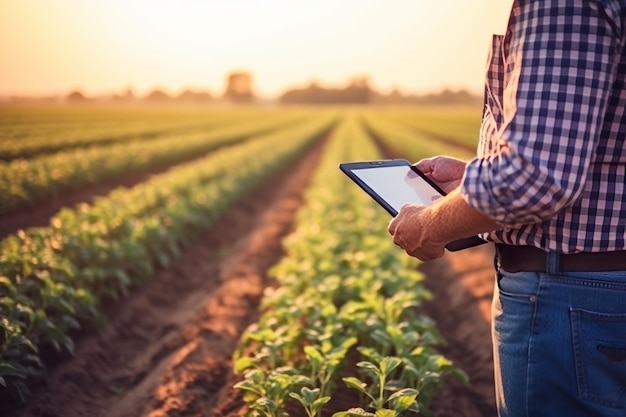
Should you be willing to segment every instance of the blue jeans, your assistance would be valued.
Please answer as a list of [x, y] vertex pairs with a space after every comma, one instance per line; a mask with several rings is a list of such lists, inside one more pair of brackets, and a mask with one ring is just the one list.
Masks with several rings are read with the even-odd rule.
[[586, 417], [593, 416], [626, 417], [626, 271], [612, 272], [562, 272], [556, 275], [531, 272], [510, 273], [500, 270], [497, 274], [497, 284], [492, 306], [492, 330], [497, 404], [499, 417]]

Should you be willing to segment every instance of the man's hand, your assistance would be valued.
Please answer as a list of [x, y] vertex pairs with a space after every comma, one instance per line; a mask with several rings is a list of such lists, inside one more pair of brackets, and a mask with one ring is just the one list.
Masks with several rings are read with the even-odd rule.
[[[436, 235], [437, 226], [431, 218], [432, 211], [425, 206], [413, 205], [405, 205], [390, 223], [387, 230], [393, 237], [394, 243], [403, 249], [410, 255], [424, 261], [435, 259], [443, 256], [447, 242]], [[458, 159], [444, 156], [438, 156], [419, 161], [414, 165], [430, 179], [443, 189], [447, 194], [458, 187], [464, 174], [466, 163]]]
[[424, 159], [414, 164], [417, 168], [446, 192], [448, 193], [459, 186], [465, 171], [466, 162], [455, 158], [443, 156], [437, 156], [432, 158]]
[[439, 241], [431, 236], [429, 232], [428, 210], [425, 206], [410, 204], [403, 206], [397, 216], [393, 218], [388, 227], [388, 231], [393, 237], [393, 242], [404, 250], [411, 256], [413, 256], [423, 261], [427, 261], [441, 257], [445, 252], [445, 241]]

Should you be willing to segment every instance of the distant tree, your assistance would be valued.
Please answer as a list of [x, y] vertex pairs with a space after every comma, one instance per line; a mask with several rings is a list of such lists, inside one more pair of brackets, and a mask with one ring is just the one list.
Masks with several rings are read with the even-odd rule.
[[368, 103], [370, 99], [371, 90], [369, 84], [369, 78], [365, 76], [360, 76], [352, 79], [347, 87], [344, 91], [345, 101], [351, 103]]
[[224, 94], [225, 99], [236, 102], [251, 102], [255, 97], [252, 85], [252, 77], [250, 73], [243, 71], [229, 73], [226, 80], [226, 86]]
[[445, 89], [435, 94], [429, 94], [422, 97], [423, 102], [427, 104], [435, 104], [448, 105], [452, 104], [467, 105], [475, 104], [481, 101], [481, 98], [471, 94], [465, 90], [453, 91], [449, 89]]
[[77, 102], [83, 102], [87, 100], [85, 96], [82, 92], [78, 90], [74, 90], [66, 96], [66, 100], [68, 101]]
[[454, 91], [449, 89], [445, 89], [436, 93], [431, 93], [423, 95], [407, 94], [402, 93], [399, 89], [395, 88], [388, 94], [381, 94], [374, 92], [372, 102], [378, 104], [401, 105], [481, 105], [482, 101], [482, 97], [471, 93], [465, 90]]
[[369, 86], [369, 81], [367, 77], [354, 77], [345, 88], [323, 88], [317, 85], [314, 81], [307, 87], [303, 89], [292, 89], [287, 91], [280, 97], [280, 101], [284, 103], [300, 103], [323, 104], [365, 104], [370, 102], [372, 91]]
[[112, 99], [115, 101], [125, 102], [132, 101], [135, 99], [135, 95], [132, 88], [128, 86], [122, 93], [113, 95]]
[[121, 97], [125, 100], [133, 100], [135, 97], [134, 91], [133, 91], [132, 87], [127, 87], [123, 93], [122, 92]]
[[190, 89], [186, 89], [175, 98], [179, 101], [190, 102], [208, 102], [212, 100], [212, 96], [206, 91], [194, 90]]
[[168, 95], [163, 91], [159, 89], [155, 89], [144, 98], [145, 100], [154, 102], [157, 101], [166, 101], [171, 100], [171, 97]]

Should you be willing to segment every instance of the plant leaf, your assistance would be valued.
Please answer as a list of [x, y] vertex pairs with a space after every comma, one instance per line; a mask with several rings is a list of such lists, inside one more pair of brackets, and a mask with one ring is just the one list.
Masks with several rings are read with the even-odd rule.
[[376, 417], [395, 417], [399, 414], [396, 411], [388, 409], [380, 409], [376, 411], [375, 416]]
[[338, 412], [337, 412], [332, 415], [332, 417], [375, 417], [375, 414], [368, 412], [361, 408], [352, 408], [346, 411]]

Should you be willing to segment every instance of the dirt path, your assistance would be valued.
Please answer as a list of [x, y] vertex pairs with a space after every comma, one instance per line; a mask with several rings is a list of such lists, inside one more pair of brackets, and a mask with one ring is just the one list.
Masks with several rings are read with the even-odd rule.
[[[45, 386], [35, 387], [33, 397], [24, 408], [6, 415], [15, 417], [242, 417], [246, 410], [239, 392], [231, 388], [237, 379], [231, 372], [231, 356], [244, 329], [257, 320], [258, 304], [267, 283], [266, 270], [282, 256], [281, 238], [290, 231], [296, 211], [302, 205], [302, 196], [321, 153], [322, 142], [304, 158], [281, 172], [247, 199], [239, 204], [212, 230], [208, 232], [170, 268], [160, 271], [151, 283], [134, 293], [109, 314], [108, 324], [101, 333], [81, 337], [77, 344], [76, 357], [55, 363]], [[468, 372], [472, 382], [469, 388], [451, 381], [436, 398], [433, 408], [437, 417], [495, 417], [493, 405], [493, 384], [488, 319], [492, 280], [490, 247], [486, 246], [448, 254], [443, 258], [420, 266], [435, 297], [426, 305], [427, 313], [436, 320], [443, 335], [449, 343], [443, 353]]]

